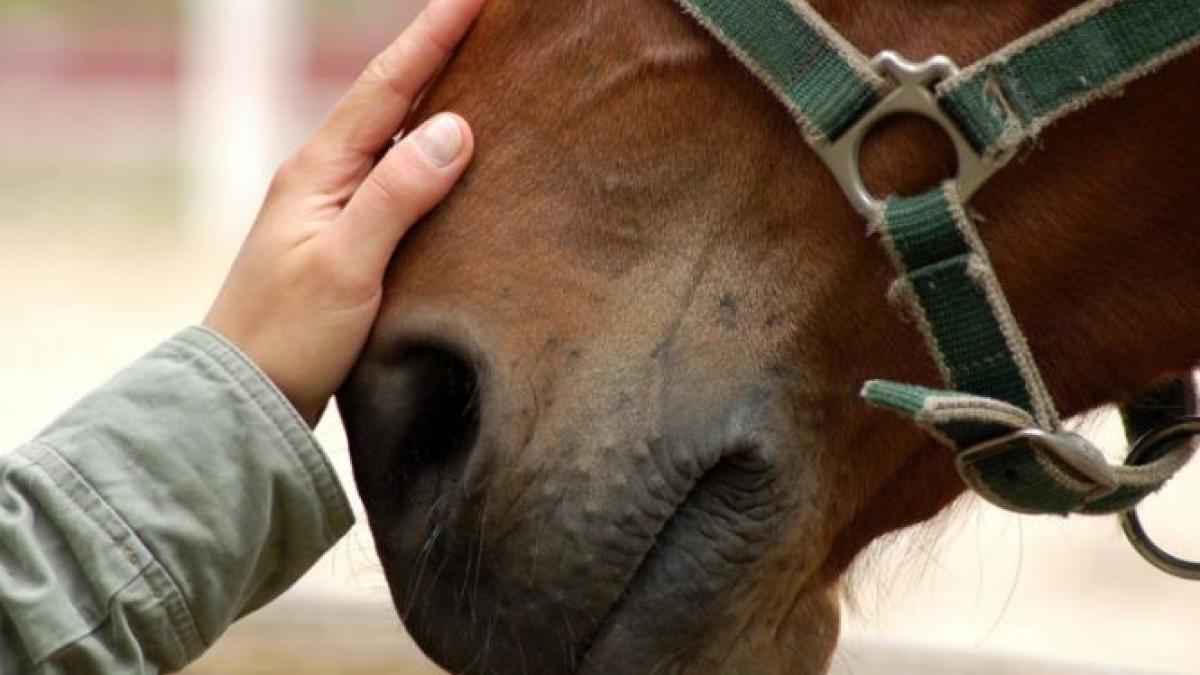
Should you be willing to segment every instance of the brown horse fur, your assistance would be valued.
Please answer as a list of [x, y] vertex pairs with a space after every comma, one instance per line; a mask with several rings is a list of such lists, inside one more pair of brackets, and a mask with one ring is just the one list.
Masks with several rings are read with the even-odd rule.
[[[859, 551], [876, 536], [932, 516], [963, 491], [946, 450], [890, 413], [869, 409], [857, 398], [862, 381], [876, 377], [940, 385], [917, 331], [885, 299], [893, 268], [779, 103], [669, 0], [492, 0], [473, 33], [424, 103], [422, 114], [452, 108], [472, 121], [479, 154], [464, 184], [405, 241], [393, 264], [384, 310], [362, 365], [343, 397], [359, 481], [394, 596], [423, 647], [449, 668], [487, 672], [823, 673], [836, 638], [838, 580]], [[1047, 131], [973, 200], [993, 262], [1060, 409], [1068, 415], [1132, 394], [1200, 362], [1200, 210], [1200, 55], [1191, 55]], [[813, 6], [865, 54], [891, 48], [915, 60], [942, 52], [965, 65], [1059, 15], [1071, 0], [818, 0]], [[395, 452], [393, 409], [412, 393], [389, 388], [405, 350], [426, 343], [461, 353], [478, 373], [478, 433], [467, 455], [425, 477], [381, 470], [379, 456]], [[866, 148], [865, 171], [879, 191], [912, 192], [943, 177], [953, 164], [946, 142], [927, 126], [897, 119]], [[438, 577], [410, 560], [415, 553], [450, 570]]]

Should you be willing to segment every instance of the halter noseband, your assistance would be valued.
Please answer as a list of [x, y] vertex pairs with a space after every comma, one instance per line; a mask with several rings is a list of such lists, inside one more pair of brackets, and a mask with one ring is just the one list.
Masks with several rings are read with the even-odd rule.
[[[1191, 378], [1176, 380], [1122, 409], [1132, 449], [1123, 465], [1110, 465], [1100, 450], [1084, 438], [1062, 428], [1056, 408], [964, 205], [980, 186], [1045, 127], [1200, 45], [1200, 3], [1196, 0], [1091, 0], [962, 71], [943, 55], [918, 65], [887, 51], [868, 61], [803, 0], [676, 0], [776, 94], [793, 115], [809, 142], [838, 180], [851, 204], [864, 216], [889, 253], [900, 275], [888, 295], [912, 313], [948, 387], [940, 390], [876, 379], [865, 384], [862, 395], [869, 402], [904, 414], [955, 450], [959, 473], [969, 487], [989, 501], [1013, 512], [1045, 514], [1121, 514], [1124, 530], [1139, 553], [1160, 569], [1183, 577], [1200, 579], [1200, 565], [1169, 556], [1149, 540], [1136, 517], [1136, 506], [1173, 476], [1192, 457], [1191, 437], [1200, 434], [1200, 418], [1194, 417], [1196, 393]], [[857, 167], [862, 140], [880, 120], [903, 112], [931, 119], [951, 138], [958, 157], [958, 176], [913, 197], [876, 198], [864, 185]]]

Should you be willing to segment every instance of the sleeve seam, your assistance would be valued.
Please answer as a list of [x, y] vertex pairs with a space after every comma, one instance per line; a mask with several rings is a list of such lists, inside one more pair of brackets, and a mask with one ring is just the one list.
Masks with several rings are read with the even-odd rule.
[[[97, 527], [112, 543], [123, 560], [130, 567], [131, 579], [118, 588], [104, 591], [109, 602], [141, 579], [166, 613], [167, 622], [175, 639], [176, 656], [185, 663], [204, 651], [204, 645], [193, 615], [181, 590], [161, 563], [145, 545], [137, 534], [60, 452], [43, 441], [36, 441], [22, 448], [21, 455], [28, 462], [27, 466], [47, 481], [49, 487]], [[90, 632], [76, 637], [72, 643], [94, 633], [97, 628], [111, 618], [111, 613], [102, 615], [104, 620], [90, 627]]]

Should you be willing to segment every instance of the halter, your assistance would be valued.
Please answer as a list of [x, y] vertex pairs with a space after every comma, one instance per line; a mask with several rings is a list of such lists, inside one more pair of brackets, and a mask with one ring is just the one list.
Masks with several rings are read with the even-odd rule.
[[[790, 111], [809, 142], [887, 250], [899, 274], [888, 296], [913, 314], [948, 388], [934, 389], [882, 380], [867, 381], [861, 394], [869, 403], [902, 413], [954, 450], [959, 473], [971, 490], [1004, 509], [1028, 514], [1122, 514], [1123, 528], [1137, 550], [1159, 568], [1176, 575], [1200, 579], [1200, 565], [1175, 558], [1152, 544], [1137, 519], [1135, 507], [1176, 473], [1194, 454], [1189, 440], [1200, 433], [1200, 418], [1194, 417], [1196, 394], [1191, 378], [1177, 380], [1122, 408], [1127, 437], [1133, 445], [1124, 465], [1110, 465], [1101, 451], [1083, 437], [1062, 428], [1056, 409], [965, 206], [972, 195], [1045, 127], [1200, 45], [1200, 0], [1091, 0], [962, 71], [945, 55], [916, 64], [888, 51], [868, 61], [803, 0], [677, 0], [760, 79]], [[859, 152], [865, 135], [881, 120], [903, 112], [932, 120], [950, 137], [958, 158], [958, 175], [917, 196], [878, 198], [866, 188], [859, 173]]]

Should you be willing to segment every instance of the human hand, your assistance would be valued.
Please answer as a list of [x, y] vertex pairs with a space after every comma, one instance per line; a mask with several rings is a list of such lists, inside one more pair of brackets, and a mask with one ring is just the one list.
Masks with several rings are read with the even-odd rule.
[[458, 115], [438, 114], [400, 141], [376, 165], [376, 160], [404, 122], [416, 98], [466, 32], [486, 0], [432, 0], [407, 31], [371, 63], [318, 132], [280, 167], [269, 189], [261, 211], [203, 325], [222, 334], [245, 353], [270, 377], [310, 425], [314, 426], [361, 351], [381, 303], [383, 274], [395, 247], [413, 223], [444, 198], [468, 165], [475, 144], [469, 126]]

